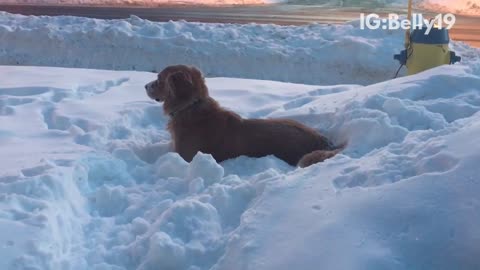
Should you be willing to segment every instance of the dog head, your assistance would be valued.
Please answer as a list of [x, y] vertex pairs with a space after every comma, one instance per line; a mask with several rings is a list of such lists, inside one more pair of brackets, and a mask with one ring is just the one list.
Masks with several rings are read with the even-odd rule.
[[177, 65], [173, 66], [170, 66], [161, 71], [158, 75], [157, 79], [145, 85], [145, 88], [148, 96], [152, 99], [158, 102], [164, 102], [164, 109], [165, 113], [169, 113], [196, 100], [208, 97], [208, 91], [202, 73], [197, 68], [183, 65]]

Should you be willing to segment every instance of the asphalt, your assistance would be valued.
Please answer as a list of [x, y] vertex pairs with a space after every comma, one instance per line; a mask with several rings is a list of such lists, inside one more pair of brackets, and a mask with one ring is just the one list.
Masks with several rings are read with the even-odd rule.
[[[269, 23], [283, 25], [300, 25], [315, 22], [336, 24], [360, 18], [360, 13], [376, 13], [384, 17], [390, 12], [405, 14], [405, 10], [373, 8], [328, 8], [317, 6], [279, 5], [249, 6], [226, 6], [222, 7], [202, 6], [162, 6], [140, 7], [135, 6], [109, 7], [102, 6], [36, 5], [8, 5], [0, 4], [0, 11], [6, 11], [10, 13], [29, 15], [46, 15], [51, 16], [66, 15], [106, 19], [116, 19], [127, 18], [131, 15], [154, 21], [184, 20], [194, 22], [229, 23]], [[455, 26], [449, 31], [452, 39], [465, 42], [476, 47], [480, 47], [480, 17], [457, 16]], [[431, 13], [422, 12], [426, 16], [435, 16]]]

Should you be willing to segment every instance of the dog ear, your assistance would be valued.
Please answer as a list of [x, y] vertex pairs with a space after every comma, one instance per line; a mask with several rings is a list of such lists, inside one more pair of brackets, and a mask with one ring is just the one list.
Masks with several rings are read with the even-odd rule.
[[194, 85], [193, 80], [191, 74], [187, 71], [179, 70], [169, 75], [167, 79], [167, 83], [169, 86], [171, 95], [178, 98], [188, 97], [189, 93], [190, 95], [192, 91], [194, 87]]

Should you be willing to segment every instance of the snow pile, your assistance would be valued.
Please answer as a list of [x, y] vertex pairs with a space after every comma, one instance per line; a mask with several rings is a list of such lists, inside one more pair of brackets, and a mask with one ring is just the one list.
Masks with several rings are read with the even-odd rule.
[[169, 134], [165, 129], [167, 120], [159, 104], [148, 100], [142, 86], [156, 76], [152, 73], [30, 67], [0, 67], [0, 160], [0, 229], [1, 254], [0, 269], [187, 269], [191, 270], [222, 269], [410, 269], [479, 269], [478, 249], [480, 216], [478, 212], [480, 187], [478, 162], [480, 154], [474, 146], [480, 144], [480, 61], [469, 65], [445, 66], [417, 75], [364, 87], [357, 85], [313, 86], [266, 81], [222, 78], [206, 79], [212, 95], [223, 105], [247, 117], [286, 117], [299, 120], [337, 140], [350, 142], [344, 153], [326, 162], [304, 169], [294, 168], [273, 157], [257, 159], [242, 157], [217, 164], [210, 155], [199, 153], [190, 164], [169, 151]]
[[[13, 15], [6, 13], [0, 13], [0, 40], [9, 40], [0, 46], [0, 63], [7, 65], [32, 65], [93, 68], [120, 70], [158, 71], [169, 65], [181, 63], [195, 65], [201, 68], [207, 76], [237, 77], [314, 84], [336, 84], [341, 83], [370, 84], [392, 78], [399, 64], [393, 60], [393, 55], [403, 49], [404, 31], [368, 30], [361, 30], [358, 21], [342, 25], [324, 25], [314, 24], [301, 27], [251, 24], [247, 25], [211, 24], [179, 22], [157, 23], [133, 17], [126, 20], [101, 20], [73, 17], [41, 17]], [[455, 49], [460, 56], [470, 48], [460, 43]]]
[[240, 157], [217, 164], [211, 156], [199, 153], [190, 164], [170, 152], [170, 140], [161, 106], [147, 99], [143, 86], [157, 75], [147, 72], [0, 66], [0, 240], [0, 269], [184, 269], [188, 270], [225, 269], [479, 269], [478, 249], [480, 217], [478, 151], [474, 146], [480, 144], [480, 51], [458, 43], [452, 46], [465, 59], [461, 65], [445, 66], [416, 75], [367, 86], [360, 85], [387, 79], [397, 68], [391, 54], [399, 51], [403, 34], [389, 31], [360, 31], [355, 22], [342, 26], [313, 25], [301, 27], [175, 23], [154, 23], [136, 18], [108, 21], [68, 17], [27, 17], [1, 13], [0, 18], [0, 40], [9, 40], [0, 47], [0, 63], [70, 66], [120, 69], [157, 70], [174, 63], [198, 64], [209, 76], [232, 76], [336, 85], [321, 86], [229, 78], [208, 78], [207, 82], [212, 95], [223, 105], [249, 118], [284, 117], [295, 119], [321, 131], [337, 142], [350, 141], [344, 153], [326, 162], [304, 169], [297, 169], [273, 157], [255, 158]]
[[[445, 67], [414, 76], [331, 95], [324, 101], [318, 100], [301, 111], [307, 113], [315, 108], [323, 115], [318, 121], [332, 120], [330, 128], [342, 130], [351, 135], [351, 143], [345, 155], [308, 169], [288, 175], [287, 180], [283, 179], [271, 183], [255, 206], [243, 215], [243, 223], [227, 247], [227, 253], [215, 269], [413, 269], [479, 269], [480, 261], [476, 256], [479, 237], [475, 229], [480, 220], [480, 216], [474, 209], [480, 205], [475, 195], [480, 187], [477, 164], [480, 157], [479, 150], [471, 146], [480, 144], [479, 105], [478, 100], [470, 103], [480, 90], [479, 72], [477, 64], [473, 75], [462, 68]], [[238, 261], [244, 262], [246, 257], [248, 261], [238, 267]]]

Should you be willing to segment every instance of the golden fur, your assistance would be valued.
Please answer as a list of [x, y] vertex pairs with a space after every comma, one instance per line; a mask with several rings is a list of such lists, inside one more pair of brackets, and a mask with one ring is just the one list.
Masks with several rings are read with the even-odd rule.
[[244, 119], [237, 114], [223, 108], [210, 96], [202, 74], [197, 68], [181, 65], [167, 67], [158, 74], [158, 79], [149, 83], [145, 87], [150, 98], [163, 103], [164, 113], [171, 116], [168, 126], [173, 142], [174, 150], [187, 161], [191, 161], [198, 151], [210, 154], [219, 162], [243, 155], [251, 157], [258, 157], [273, 155], [294, 166], [306, 167], [329, 158], [338, 153], [342, 149], [337, 149], [323, 136], [314, 130], [298, 122], [287, 119]]

